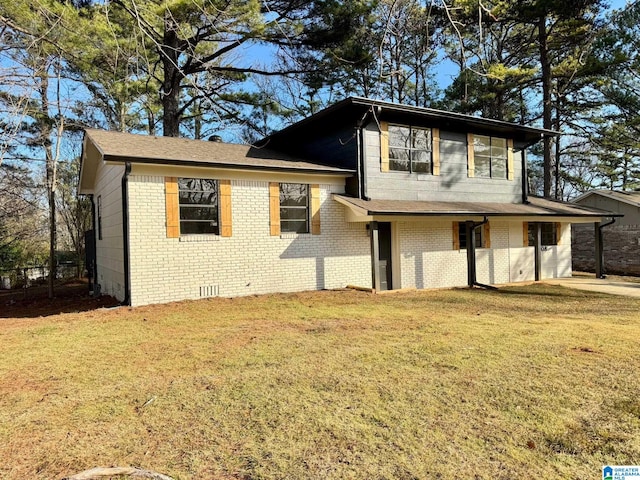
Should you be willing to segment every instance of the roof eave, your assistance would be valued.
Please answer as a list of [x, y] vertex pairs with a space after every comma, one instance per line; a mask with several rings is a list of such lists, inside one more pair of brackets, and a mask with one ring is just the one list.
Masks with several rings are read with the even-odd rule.
[[[527, 139], [522, 141], [522, 147], [526, 148], [540, 141], [545, 137], [554, 138], [562, 133], [556, 131], [516, 124], [499, 120], [489, 119], [458, 113], [408, 105], [404, 105], [361, 97], [349, 97], [314, 114], [284, 128], [263, 139], [257, 143], [267, 146], [271, 139], [286, 137], [292, 133], [308, 125], [319, 121], [337, 111], [348, 108], [349, 106], [362, 107], [369, 109], [377, 106], [380, 110], [375, 115], [383, 115], [385, 111], [423, 116], [427, 118], [454, 121], [460, 124], [466, 124], [473, 129], [482, 129], [489, 130], [494, 129], [511, 130], [515, 132], [520, 132], [522, 137]], [[356, 113], [361, 115], [361, 111]]]
[[429, 108], [409, 105], [402, 105], [380, 100], [374, 100], [361, 97], [350, 97], [351, 103], [360, 105], [379, 106], [379, 107], [400, 112], [407, 112], [417, 113], [444, 118], [453, 118], [482, 126], [492, 126], [515, 129], [524, 132], [539, 134], [541, 138], [545, 136], [550, 137], [556, 137], [562, 133], [554, 130], [527, 126], [499, 120], [483, 118], [470, 115]]
[[511, 217], [515, 218], [522, 217], [544, 217], [587, 218], [618, 217], [623, 215], [576, 214], [560, 212], [549, 212], [545, 213], [541, 212], [537, 213], [532, 212], [522, 213], [511, 213], [489, 212], [461, 212], [457, 211], [445, 212], [413, 212], [391, 211], [385, 211], [367, 210], [367, 215], [392, 216], [418, 216], [449, 217], [453, 216], [468, 217]]
[[153, 158], [147, 157], [125, 157], [117, 155], [103, 155], [104, 162], [122, 163], [128, 161], [135, 163], [150, 165], [171, 165], [189, 167], [194, 167], [215, 168], [241, 170], [256, 171], [273, 171], [291, 173], [301, 173], [318, 174], [349, 177], [357, 173], [353, 170], [339, 169], [308, 168], [292, 165], [293, 166], [257, 165], [243, 164], [228, 162], [210, 162], [176, 159]]

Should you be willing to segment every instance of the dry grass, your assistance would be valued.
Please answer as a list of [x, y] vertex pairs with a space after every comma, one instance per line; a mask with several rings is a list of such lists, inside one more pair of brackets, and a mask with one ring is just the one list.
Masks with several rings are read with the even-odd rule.
[[598, 478], [602, 464], [640, 464], [640, 355], [640, 301], [541, 285], [503, 288], [498, 292], [458, 290], [374, 296], [360, 292], [324, 292], [176, 303], [168, 305], [62, 314], [42, 319], [0, 319], [0, 479], [56, 479], [96, 466], [139, 466], [181, 479], [359, 478], [366, 479], [460, 478], [497, 479], [530, 478]]

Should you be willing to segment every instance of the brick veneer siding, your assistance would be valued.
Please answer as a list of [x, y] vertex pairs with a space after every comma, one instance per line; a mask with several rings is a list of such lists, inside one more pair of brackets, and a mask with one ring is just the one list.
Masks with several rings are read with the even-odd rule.
[[[640, 275], [640, 225], [625, 225], [619, 226], [611, 225], [603, 229], [605, 273], [617, 274]], [[591, 272], [595, 271], [595, 235], [593, 223], [573, 226], [572, 243], [572, 262], [574, 270], [586, 271]]]
[[[94, 197], [96, 210], [99, 202], [102, 210], [101, 215], [102, 239], [98, 238], [97, 224], [94, 230], [96, 237], [96, 244], [97, 282], [100, 286], [100, 290], [102, 294], [110, 295], [122, 301], [125, 297], [124, 286], [122, 211], [122, 198], [121, 181], [125, 167], [101, 164], [98, 168], [96, 178], [97, 178]], [[96, 211], [96, 222], [98, 212]]]
[[[131, 302], [136, 305], [218, 296], [230, 297], [257, 294], [338, 288], [348, 285], [371, 286], [370, 238], [365, 223], [346, 222], [346, 208], [331, 198], [332, 193], [343, 193], [344, 187], [340, 183], [320, 184], [321, 200], [321, 235], [287, 234], [271, 237], [269, 229], [269, 181], [250, 178], [231, 180], [233, 236], [188, 235], [177, 238], [167, 238], [164, 181], [163, 175], [132, 174], [129, 179]], [[393, 221], [394, 266], [394, 288], [429, 288], [463, 286], [467, 284], [466, 250], [453, 250], [452, 221], [439, 220]], [[522, 247], [522, 222], [494, 219], [491, 223], [491, 248], [477, 250], [478, 281], [487, 284], [527, 281], [534, 278], [534, 247]], [[561, 244], [542, 251], [542, 278], [571, 276], [570, 225], [563, 224]]]
[[371, 286], [370, 242], [365, 223], [346, 223], [344, 207], [333, 200], [330, 194], [345, 192], [342, 186], [321, 184], [321, 235], [287, 234], [271, 237], [269, 229], [269, 194], [268, 181], [232, 180], [232, 236], [192, 235], [173, 238], [166, 238], [164, 176], [132, 175], [129, 179], [129, 197], [131, 232], [131, 299], [133, 305], [139, 305], [213, 296], [239, 296], [256, 294], [338, 288], [351, 284], [363, 286]]
[[[398, 244], [402, 287], [429, 288], [463, 286], [467, 285], [467, 254], [465, 249], [453, 250], [453, 230], [451, 221], [433, 221], [431, 222], [397, 222], [399, 246]], [[476, 253], [477, 281], [484, 284], [495, 284], [526, 281], [531, 281], [535, 279], [534, 247], [523, 247], [523, 225], [521, 221], [504, 221], [494, 219], [490, 223], [491, 248], [477, 248]], [[571, 276], [571, 261], [570, 228], [569, 224], [563, 224], [560, 244], [556, 246], [549, 246], [541, 252], [542, 267], [541, 272], [542, 278], [554, 278]]]

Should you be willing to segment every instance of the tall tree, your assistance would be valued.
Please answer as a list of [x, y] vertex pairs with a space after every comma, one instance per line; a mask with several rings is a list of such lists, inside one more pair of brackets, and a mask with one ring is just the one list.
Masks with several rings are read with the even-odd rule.
[[[459, 0], [458, 4], [462, 12], [477, 11], [478, 25], [468, 21], [456, 26], [464, 46], [465, 28], [470, 26], [471, 38], [466, 41], [472, 45], [479, 38], [475, 64], [483, 68], [478, 74], [487, 78], [484, 83], [495, 90], [495, 80], [507, 87], [506, 80], [518, 80], [512, 86], [521, 92], [510, 91], [511, 98], [521, 98], [520, 106], [524, 112], [525, 100], [538, 97], [541, 107], [539, 111], [543, 128], [551, 130], [562, 126], [562, 102], [566, 102], [568, 90], [580, 76], [584, 59], [590, 52], [590, 47], [598, 25], [597, 18], [602, 9], [602, 2], [598, 0], [579, 0], [568, 2], [561, 0], [497, 0], [490, 2], [481, 2], [477, 0]], [[560, 146], [548, 137], [544, 137], [542, 150], [543, 196], [552, 197], [554, 162], [558, 164]], [[469, 73], [479, 70], [473, 66], [463, 73], [462, 82], [468, 82]], [[488, 56], [485, 46], [488, 39], [496, 48], [490, 50]], [[528, 98], [521, 97], [523, 91], [530, 91]], [[479, 34], [479, 30], [492, 33], [488, 36]], [[468, 94], [473, 94], [473, 90], [465, 90]], [[463, 50], [460, 56], [466, 61]], [[494, 95], [490, 100], [497, 99], [499, 95]], [[497, 102], [497, 108], [505, 102]], [[555, 145], [556, 156], [552, 154]], [[538, 115], [529, 115], [532, 119]], [[505, 57], [505, 52], [511, 55]]]
[[[334, 28], [334, 23], [325, 21], [335, 2], [305, 2], [298, 0], [197, 0], [193, 2], [148, 0], [137, 2], [129, 0], [114, 0], [110, 5], [110, 13], [122, 9], [134, 18], [148, 42], [154, 46], [154, 56], [147, 73], [155, 78], [161, 86], [160, 92], [163, 120], [163, 134], [167, 136], [179, 136], [182, 119], [193, 104], [205, 99], [212, 110], [222, 118], [242, 116], [243, 110], [237, 106], [249, 97], [242, 91], [242, 85], [250, 75], [281, 76], [304, 73], [297, 68], [282, 68], [283, 64], [254, 60], [258, 55], [256, 50], [253, 60], [247, 60], [247, 52], [259, 46], [265, 51], [280, 49], [290, 53], [320, 48], [348, 36], [349, 32]], [[195, 78], [205, 74], [216, 79], [207, 83], [196, 83]], [[245, 58], [240, 58], [235, 52], [243, 52]]]
[[15, 67], [15, 73], [20, 79], [20, 88], [10, 88], [0, 93], [7, 102], [24, 104], [22, 120], [19, 125], [19, 136], [9, 148], [17, 159], [43, 161], [45, 173], [45, 185], [49, 216], [49, 296], [53, 298], [56, 273], [56, 209], [57, 171], [65, 127], [66, 106], [63, 105], [61, 92], [62, 52], [66, 45], [71, 45], [72, 33], [63, 39], [64, 30], [59, 27], [72, 23], [65, 17], [74, 15], [73, 6], [52, 1], [43, 0], [34, 4], [16, 1], [9, 4], [3, 3], [0, 9], [0, 20], [10, 32], [11, 44], [6, 56]]

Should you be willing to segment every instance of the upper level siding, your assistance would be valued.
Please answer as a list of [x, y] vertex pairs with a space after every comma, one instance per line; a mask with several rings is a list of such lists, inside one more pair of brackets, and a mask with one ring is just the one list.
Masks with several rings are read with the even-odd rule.
[[467, 168], [467, 141], [466, 134], [440, 130], [440, 176], [393, 171], [381, 172], [380, 133], [376, 124], [372, 123], [368, 125], [365, 131], [366, 185], [366, 196], [373, 199], [419, 200], [432, 201], [465, 201], [517, 203], [521, 202], [522, 176], [521, 151], [514, 152], [514, 180], [488, 178], [468, 177]]
[[296, 144], [284, 146], [285, 150], [302, 156], [310, 160], [342, 168], [355, 170], [357, 166], [357, 141], [355, 135], [356, 129], [351, 125], [344, 127], [338, 127], [319, 136], [311, 138], [306, 138]]

